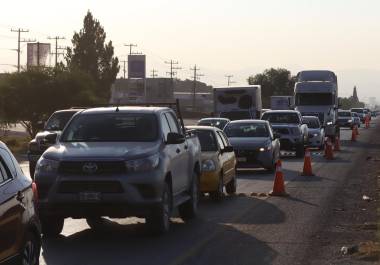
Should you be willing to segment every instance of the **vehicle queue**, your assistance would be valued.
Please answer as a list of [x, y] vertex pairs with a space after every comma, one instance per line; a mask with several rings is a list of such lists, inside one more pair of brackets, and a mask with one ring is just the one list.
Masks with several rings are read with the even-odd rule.
[[[51, 116], [43, 130], [28, 146], [32, 180], [23, 173], [14, 157], [3, 143], [0, 144], [0, 190], [12, 191], [7, 193], [0, 193], [1, 221], [1, 237], [10, 239], [0, 250], [0, 261], [15, 259], [20, 264], [38, 264], [41, 242], [41, 234], [52, 237], [59, 235], [63, 228], [63, 220], [68, 217], [85, 218], [92, 229], [100, 229], [103, 216], [122, 218], [130, 216], [146, 218], [148, 228], [155, 234], [162, 234], [169, 230], [172, 211], [176, 206], [184, 222], [196, 216], [199, 196], [203, 194], [221, 202], [225, 192], [230, 195], [237, 192], [237, 170], [259, 168], [273, 172], [281, 155], [280, 150], [294, 151], [296, 156], [303, 157], [306, 147], [323, 149], [325, 145], [325, 128], [319, 115], [304, 115], [296, 110], [268, 110], [262, 115], [257, 113], [257, 109], [240, 119], [238, 114], [230, 115], [231, 120], [225, 117], [201, 119], [196, 126], [184, 127], [178, 104], [175, 111], [167, 107], [115, 107], [58, 111]], [[363, 123], [377, 113], [356, 108], [349, 111], [338, 111], [337, 123], [352, 128], [357, 124], [357, 115]], [[19, 218], [15, 219], [6, 215], [15, 211], [21, 203], [27, 206]], [[246, 100], [239, 105], [249, 105]], [[257, 116], [253, 119], [248, 117], [252, 114]], [[16, 230], [12, 226], [23, 227]], [[14, 220], [9, 223], [2, 220]], [[133, 210], [125, 208], [131, 206]]]

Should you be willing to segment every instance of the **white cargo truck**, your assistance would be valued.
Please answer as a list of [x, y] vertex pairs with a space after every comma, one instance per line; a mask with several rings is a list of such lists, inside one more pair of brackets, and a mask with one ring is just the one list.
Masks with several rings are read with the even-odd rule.
[[322, 70], [313, 70], [309, 71], [302, 71], [297, 74], [297, 82], [295, 85], [295, 109], [299, 111], [304, 116], [317, 116], [325, 129], [325, 135], [329, 137], [334, 141], [336, 136], [340, 136], [340, 130], [337, 122], [338, 118], [338, 110], [339, 106], [338, 97], [338, 90], [337, 77], [334, 72]]
[[260, 119], [262, 106], [261, 95], [261, 86], [257, 85], [251, 85], [253, 86], [236, 87], [232, 87], [214, 88], [213, 92], [214, 96], [214, 117], [218, 117], [227, 118], [231, 120], [254, 119]]
[[294, 107], [294, 97], [292, 96], [271, 96], [271, 110], [292, 110]]

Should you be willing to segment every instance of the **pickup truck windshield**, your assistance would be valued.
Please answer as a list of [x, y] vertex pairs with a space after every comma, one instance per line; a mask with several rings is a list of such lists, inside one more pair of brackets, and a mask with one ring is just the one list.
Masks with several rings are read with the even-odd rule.
[[271, 123], [277, 123], [294, 124], [298, 124], [300, 123], [299, 116], [295, 113], [269, 113], [267, 112], [263, 114], [262, 119], [263, 120], [267, 120]]
[[338, 117], [351, 117], [351, 112], [338, 112]]
[[60, 142], [146, 142], [155, 141], [158, 137], [158, 128], [156, 116], [154, 114], [136, 113], [109, 113], [105, 114], [96, 114], [80, 115], [75, 117], [64, 131]]
[[306, 106], [325, 105], [333, 105], [333, 99], [332, 94], [328, 93], [300, 93], [296, 94], [296, 105], [299, 106]]
[[304, 117], [303, 122], [305, 124], [307, 124], [308, 128], [314, 129], [319, 128], [320, 128], [320, 124], [318, 119], [305, 119]]
[[47, 131], [62, 131], [65, 126], [67, 123], [76, 112], [77, 111], [64, 111], [66, 112], [61, 112], [55, 113], [49, 118], [44, 129]]
[[225, 128], [225, 132], [228, 138], [235, 137], [269, 137], [269, 132], [267, 126], [264, 124], [244, 123], [233, 123], [235, 124], [230, 124]]
[[202, 130], [197, 130], [196, 132], [196, 136], [197, 135], [201, 145], [201, 151], [204, 152], [216, 151], [218, 150], [216, 140], [212, 131]]

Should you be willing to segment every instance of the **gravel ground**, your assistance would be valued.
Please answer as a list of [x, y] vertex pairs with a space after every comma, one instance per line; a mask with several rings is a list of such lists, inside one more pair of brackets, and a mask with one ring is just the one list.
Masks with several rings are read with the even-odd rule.
[[[380, 163], [380, 124], [378, 123], [373, 133], [372, 131], [370, 143], [366, 145], [361, 158], [363, 161], [360, 166], [354, 167], [350, 176], [338, 192], [338, 197], [335, 197], [334, 202], [330, 204], [331, 208], [325, 210], [328, 214], [326, 223], [321, 225], [321, 229], [313, 237], [312, 244], [305, 255], [304, 264], [345, 264], [380, 264], [379, 259], [380, 248], [377, 230], [377, 223], [379, 219], [378, 211], [379, 207]], [[343, 255], [341, 249], [345, 246], [348, 247], [348, 251], [353, 253]], [[365, 144], [360, 142], [360, 137], [359, 142], [353, 143], [359, 146]], [[363, 195], [370, 197], [367, 201], [363, 199]]]

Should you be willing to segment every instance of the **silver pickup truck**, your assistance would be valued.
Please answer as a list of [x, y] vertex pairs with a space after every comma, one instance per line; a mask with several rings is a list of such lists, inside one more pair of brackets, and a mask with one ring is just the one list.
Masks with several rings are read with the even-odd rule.
[[302, 117], [300, 112], [291, 110], [272, 110], [264, 113], [261, 120], [266, 120], [270, 122], [272, 127], [274, 131], [280, 135], [280, 144], [281, 150], [294, 151], [296, 152], [296, 157], [303, 157], [305, 149], [304, 149], [308, 142], [308, 128], [306, 124], [303, 124]]
[[[55, 144], [45, 151], [37, 163], [35, 177], [39, 192], [38, 208], [42, 225], [42, 232], [48, 236], [57, 236], [62, 230], [65, 217], [85, 218], [91, 228], [100, 228], [105, 220], [101, 217], [122, 218], [132, 216], [145, 218], [153, 233], [160, 234], [169, 230], [171, 213], [174, 207], [178, 206], [180, 216], [185, 220], [195, 217], [197, 211], [199, 187], [199, 178], [201, 171], [201, 149], [197, 135], [184, 131], [182, 118], [178, 121], [175, 111], [167, 107], [104, 107], [84, 110], [76, 114], [68, 124]], [[56, 142], [56, 135], [52, 134], [45, 137], [47, 141]]]

